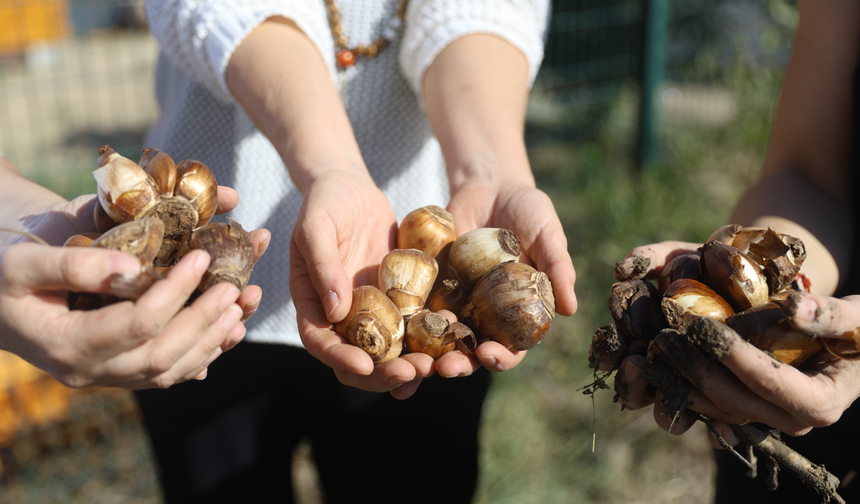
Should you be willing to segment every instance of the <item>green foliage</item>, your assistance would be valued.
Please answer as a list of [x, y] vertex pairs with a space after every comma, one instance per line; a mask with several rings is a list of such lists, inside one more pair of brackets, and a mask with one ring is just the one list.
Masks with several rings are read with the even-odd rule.
[[708, 502], [712, 495], [710, 449], [700, 425], [680, 438], [658, 431], [649, 411], [623, 411], [613, 400], [614, 391], [601, 389], [588, 365], [587, 354], [591, 338], [598, 327], [612, 322], [606, 306], [614, 267], [635, 246], [671, 239], [700, 242], [729, 219], [734, 204], [759, 173], [766, 151], [774, 105], [782, 75], [780, 69], [765, 69], [739, 64], [705, 80], [701, 96], [728, 96], [716, 105], [703, 98], [700, 109], [669, 114], [661, 127], [660, 161], [639, 171], [632, 164], [637, 96], [634, 88], [622, 89], [609, 112], [592, 123], [590, 138], [534, 142], [529, 153], [540, 187], [550, 195], [562, 220], [577, 273], [576, 290], [580, 306], [575, 316], [555, 319], [551, 332], [513, 371], [497, 375], [485, 409], [482, 468], [478, 503], [521, 503]]

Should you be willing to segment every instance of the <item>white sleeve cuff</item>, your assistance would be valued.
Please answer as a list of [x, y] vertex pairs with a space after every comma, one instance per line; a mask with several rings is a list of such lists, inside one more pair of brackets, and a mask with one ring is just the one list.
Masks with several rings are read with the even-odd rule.
[[404, 38], [399, 56], [402, 73], [420, 98], [423, 75], [438, 54], [448, 45], [458, 38], [471, 34], [484, 33], [499, 36], [518, 48], [526, 56], [529, 66], [528, 87], [532, 85], [543, 57], [544, 41], [550, 11], [549, 0], [471, 0], [467, 2], [456, 0], [428, 0], [422, 3], [413, 1], [408, 8]]
[[273, 5], [239, 6], [230, 11], [219, 11], [205, 37], [205, 51], [209, 65], [217, 79], [219, 94], [228, 99], [232, 99], [225, 77], [226, 68], [230, 58], [237, 47], [254, 29], [270, 17], [279, 15], [293, 20], [304, 33], [310, 38], [322, 55], [333, 79], [336, 78], [334, 63], [334, 48], [329, 32], [324, 10], [322, 10], [322, 17], [304, 2], [300, 1], [293, 9], [277, 8]]

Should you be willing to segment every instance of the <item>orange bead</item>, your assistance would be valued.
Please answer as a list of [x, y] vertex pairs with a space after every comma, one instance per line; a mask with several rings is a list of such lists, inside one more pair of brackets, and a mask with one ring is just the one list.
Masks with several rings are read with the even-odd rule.
[[346, 49], [342, 49], [337, 52], [336, 56], [336, 60], [339, 66], [344, 67], [348, 67], [354, 65], [356, 61], [356, 57], [355, 53], [351, 50]]

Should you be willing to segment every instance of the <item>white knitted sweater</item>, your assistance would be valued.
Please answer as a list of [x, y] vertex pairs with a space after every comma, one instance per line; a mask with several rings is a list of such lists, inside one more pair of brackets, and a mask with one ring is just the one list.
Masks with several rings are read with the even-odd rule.
[[[237, 189], [241, 202], [229, 216], [249, 229], [266, 228], [272, 232], [271, 244], [252, 274], [252, 282], [263, 287], [262, 305], [249, 322], [246, 340], [301, 345], [289, 289], [289, 240], [302, 200], [276, 150], [251, 122], [231, 96], [223, 74], [232, 52], [244, 37], [269, 16], [280, 15], [294, 20], [317, 46], [342, 92], [346, 84], [345, 102], [364, 160], [378, 186], [385, 192], [399, 221], [409, 212], [426, 204], [446, 205], [449, 195], [442, 154], [422, 110], [419, 87], [424, 73], [436, 55], [453, 40], [470, 33], [491, 33], [510, 41], [529, 58], [532, 82], [543, 55], [543, 39], [549, 14], [549, 0], [410, 0], [401, 37], [374, 59], [361, 59], [345, 71], [335, 70], [335, 50], [323, 0], [148, 0], [145, 5], [148, 23], [161, 48], [156, 77], [156, 95], [162, 112], [145, 145], [159, 148], [178, 160], [196, 158], [211, 167], [219, 183]], [[350, 45], [368, 44], [380, 35], [401, 0], [342, 0], [338, 2]]]

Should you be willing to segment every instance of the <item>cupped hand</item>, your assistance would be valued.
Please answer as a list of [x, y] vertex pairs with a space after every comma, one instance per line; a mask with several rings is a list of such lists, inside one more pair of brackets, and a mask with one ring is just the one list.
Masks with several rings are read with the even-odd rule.
[[299, 331], [304, 345], [311, 355], [333, 369], [341, 383], [367, 391], [390, 392], [397, 398], [406, 398], [414, 393], [423, 377], [433, 374], [433, 359], [423, 354], [412, 354], [375, 366], [366, 352], [352, 345], [332, 330], [332, 324], [345, 319], [351, 305], [353, 288], [363, 285], [376, 285], [378, 267], [383, 257], [394, 248], [397, 222], [388, 200], [370, 179], [343, 172], [328, 172], [315, 180], [305, 191], [302, 206], [290, 243], [290, 286], [297, 313]]
[[[731, 446], [740, 442], [727, 424], [740, 424], [750, 421], [763, 423], [792, 436], [802, 435], [814, 428], [832, 425], [860, 395], [860, 361], [838, 357], [825, 348], [798, 368], [780, 362], [743, 339], [731, 330], [724, 333], [731, 350], [718, 360], [713, 360], [700, 353], [689, 354], [690, 362], [678, 367], [689, 374], [685, 376], [693, 385], [685, 407], [713, 419], [716, 430]], [[827, 338], [832, 343], [848, 340], [852, 346], [860, 323], [860, 296], [838, 298], [798, 292], [783, 303], [786, 320], [795, 328], [817, 337]], [[642, 356], [630, 356], [623, 361], [615, 379], [622, 381], [615, 389], [623, 391], [619, 399], [626, 408], [635, 409], [654, 403], [654, 416], [658, 425], [674, 434], [681, 434], [696, 422], [692, 416], [673, 418], [666, 414], [658, 390], [656, 400], [639, 374], [648, 364]], [[666, 263], [677, 255], [696, 250], [699, 244], [669, 241], [635, 248], [621, 264], [633, 264], [633, 258], [644, 257], [650, 261], [637, 261], [641, 266], [635, 273], [618, 275], [619, 270], [631, 272], [636, 268], [616, 268], [617, 279], [640, 278], [655, 278]], [[715, 447], [720, 446], [714, 434], [709, 432], [710, 443]]]
[[[245, 333], [244, 323], [259, 306], [262, 293], [258, 286], [250, 285], [241, 291], [224, 283], [209, 290], [186, 309], [182, 307], [196, 287], [209, 262], [208, 253], [195, 252], [175, 266], [168, 275], [134, 303], [128, 301], [91, 311], [69, 311], [68, 292], [106, 292], [110, 276], [116, 274], [137, 274], [140, 270], [140, 260], [127, 254], [104, 249], [66, 248], [27, 243], [24, 236], [9, 240], [0, 250], [0, 326], [3, 330], [2, 348], [16, 354], [70, 386], [112, 386], [136, 389], [168, 386], [192, 378], [204, 379], [209, 362], [241, 341]], [[49, 243], [60, 244], [73, 234], [94, 231], [93, 216], [94, 195], [86, 195], [69, 202], [59, 202], [32, 214], [29, 231]], [[233, 189], [219, 187], [219, 214], [231, 210], [239, 200]], [[263, 229], [250, 232], [255, 249], [255, 261], [264, 253], [270, 238], [268, 231]]]
[[[522, 252], [520, 260], [529, 264], [548, 275], [553, 286], [557, 313], [567, 316], [572, 315], [578, 309], [574, 288], [576, 275], [567, 247], [567, 239], [552, 202], [545, 193], [528, 184], [515, 185], [467, 184], [460, 187], [452, 196], [448, 209], [453, 216], [459, 235], [482, 226], [512, 230], [520, 238]], [[512, 352], [497, 342], [486, 342], [478, 346], [474, 359], [459, 352], [451, 352], [442, 356], [436, 363], [436, 370], [443, 376], [466, 376], [482, 365], [492, 371], [507, 371], [521, 362], [525, 355], [525, 351]]]

